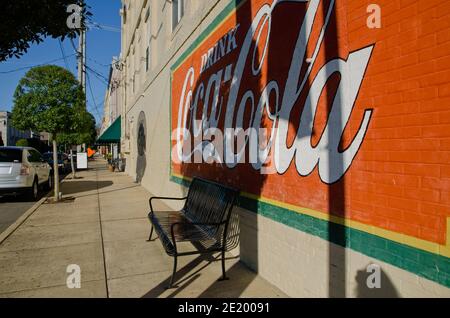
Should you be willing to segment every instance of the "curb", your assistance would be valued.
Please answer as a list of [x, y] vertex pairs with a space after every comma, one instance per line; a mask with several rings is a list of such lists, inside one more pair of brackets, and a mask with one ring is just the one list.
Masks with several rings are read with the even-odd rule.
[[29, 209], [4, 231], [0, 234], [0, 245], [20, 226], [41, 206], [45, 201], [47, 198], [47, 196], [44, 196]]

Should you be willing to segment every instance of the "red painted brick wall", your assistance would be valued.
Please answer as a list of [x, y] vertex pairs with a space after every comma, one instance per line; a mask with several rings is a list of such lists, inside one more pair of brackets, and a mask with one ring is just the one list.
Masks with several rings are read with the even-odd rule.
[[[369, 221], [388, 229], [435, 242], [445, 243], [446, 217], [450, 216], [450, 33], [450, 1], [428, 0], [391, 0], [387, 1], [347, 1], [347, 22], [350, 27], [348, 35], [350, 50], [375, 42], [375, 49], [361, 89], [358, 105], [374, 108], [374, 117], [361, 150], [352, 168], [351, 205], [352, 216], [356, 219]], [[369, 30], [365, 26], [366, 8], [369, 3], [377, 3], [381, 6], [382, 28]]]
[[[373, 51], [349, 122], [345, 129], [341, 148], [345, 149], [352, 141], [360, 126], [364, 111], [371, 108], [373, 113], [364, 141], [349, 170], [340, 181], [331, 185], [321, 182], [316, 169], [306, 177], [299, 176], [293, 163], [286, 173], [263, 176], [246, 165], [229, 170], [220, 165], [172, 164], [173, 172], [189, 176], [198, 175], [228, 183], [248, 192], [277, 201], [320, 211], [440, 244], [446, 243], [446, 220], [450, 215], [450, 1], [424, 0], [336, 0], [335, 13], [328, 28], [316, 62], [310, 76], [311, 82], [326, 62], [334, 58], [347, 59], [350, 53], [374, 44]], [[305, 11], [298, 8], [299, 4], [281, 5], [273, 19], [272, 31], [280, 35], [271, 37], [268, 56], [263, 67], [265, 71], [257, 80], [248, 77], [245, 87], [253, 89], [256, 95], [273, 77], [286, 81], [293, 44]], [[183, 83], [189, 67], [199, 68], [200, 57], [237, 23], [241, 23], [241, 31], [237, 37], [240, 45], [251, 20], [262, 5], [270, 1], [255, 0], [247, 2], [201, 43], [173, 73], [172, 88], [172, 128], [176, 127]], [[333, 76], [322, 93], [314, 126], [315, 133], [310, 140], [313, 145], [317, 143], [327, 120], [330, 95], [334, 94], [338, 78]], [[367, 6], [373, 3], [381, 7], [381, 29], [369, 29], [367, 25]], [[318, 36], [330, 0], [321, 1], [322, 12], [316, 16], [313, 38]], [[293, 140], [298, 126], [298, 120], [293, 115], [289, 138]], [[236, 60], [238, 51], [229, 55], [220, 68]], [[300, 97], [296, 113], [298, 118], [307, 90]], [[223, 84], [221, 94], [227, 95], [229, 88]], [[198, 85], [203, 79], [196, 79], [194, 86]], [[293, 35], [282, 31], [293, 29]], [[271, 122], [267, 120], [265, 124], [270, 128]], [[314, 49], [308, 45], [308, 53]]]

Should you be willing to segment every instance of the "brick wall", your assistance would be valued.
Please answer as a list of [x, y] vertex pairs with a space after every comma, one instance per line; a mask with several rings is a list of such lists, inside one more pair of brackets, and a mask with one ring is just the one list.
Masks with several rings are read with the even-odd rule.
[[[350, 167], [341, 179], [332, 183], [324, 182], [316, 169], [306, 176], [299, 175], [293, 162], [286, 172], [263, 176], [248, 165], [227, 169], [220, 165], [196, 164], [171, 164], [171, 179], [177, 181], [197, 175], [232, 185], [244, 191], [240, 206], [258, 214], [243, 226], [241, 257], [246, 262], [263, 273], [269, 280], [285, 286], [284, 290], [297, 295], [292, 282], [302, 283], [295, 279], [299, 274], [295, 264], [290, 265], [290, 255], [297, 260], [304, 256], [308, 260], [300, 262], [303, 269], [320, 267], [324, 272], [332, 266], [327, 258], [345, 259], [338, 268], [345, 273], [349, 267], [377, 261], [388, 265], [387, 273], [403, 277], [398, 283], [410, 290], [422, 279], [437, 282], [441, 287], [430, 287], [431, 295], [444, 295], [450, 285], [450, 247], [449, 243], [450, 189], [450, 2], [421, 0], [337, 0], [309, 78], [310, 85], [325, 64], [334, 59], [347, 60], [352, 53], [374, 46], [349, 120], [345, 128], [339, 150], [344, 151], [352, 144], [366, 110], [372, 109], [370, 122], [361, 146]], [[171, 128], [177, 127], [182, 88], [189, 67], [199, 68], [201, 56], [239, 22], [240, 29], [237, 35], [238, 48], [242, 43], [249, 25], [259, 8], [272, 1], [249, 0], [235, 2], [235, 8], [225, 8], [227, 15], [213, 10], [207, 24], [202, 25], [186, 43], [171, 63]], [[241, 98], [247, 88], [257, 95], [270, 80], [277, 79], [282, 96], [299, 28], [307, 8], [304, 4], [285, 3], [273, 12], [270, 39], [262, 75], [256, 79], [244, 74], [244, 85], [238, 94]], [[318, 146], [329, 118], [330, 108], [340, 80], [338, 74], [333, 74], [323, 89], [312, 125], [311, 145]], [[307, 57], [312, 55], [332, 0], [322, 0], [315, 18], [310, 41], [307, 46]], [[301, 94], [289, 120], [289, 143], [295, 140], [308, 89]], [[368, 4], [377, 4], [381, 9], [381, 29], [371, 29], [367, 27]], [[210, 74], [229, 64], [237, 63], [238, 49], [209, 70]], [[221, 84], [220, 88], [225, 104], [229, 89], [228, 84]], [[280, 224], [288, 225], [287, 235], [273, 229]], [[299, 242], [305, 234], [314, 248]], [[350, 285], [356, 276], [353, 272], [344, 276]], [[327, 286], [321, 286], [311, 294], [322, 295]], [[192, 87], [193, 95], [201, 80], [196, 78]], [[272, 265], [270, 254], [280, 253]], [[266, 118], [263, 125], [270, 128], [273, 123]], [[355, 252], [362, 257], [357, 261], [351, 260]], [[283, 271], [271, 271], [276, 263]], [[307, 290], [315, 289], [311, 283]], [[345, 262], [346, 254], [351, 258]]]
[[450, 216], [450, 181], [449, 177], [450, 161], [450, 85], [450, 2], [446, 1], [377, 1], [382, 11], [382, 29], [369, 31], [363, 25], [367, 16], [364, 12], [369, 1], [349, 1], [347, 8], [348, 24], [361, 27], [349, 31], [348, 36], [351, 50], [369, 42], [375, 43], [374, 53], [365, 77], [358, 104], [374, 108], [374, 117], [362, 148], [352, 170], [352, 216], [362, 221], [369, 219], [378, 225], [388, 229], [442, 244], [446, 244], [446, 218]]

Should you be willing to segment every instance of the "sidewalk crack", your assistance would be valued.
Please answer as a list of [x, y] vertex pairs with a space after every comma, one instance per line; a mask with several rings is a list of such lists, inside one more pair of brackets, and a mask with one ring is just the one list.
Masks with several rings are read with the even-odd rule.
[[99, 186], [98, 181], [99, 183], [99, 176], [98, 169], [97, 167], [95, 168], [96, 174], [96, 179], [97, 193], [98, 209], [99, 219], [100, 231], [101, 243], [103, 260], [104, 270], [104, 275], [106, 291], [106, 298], [109, 298], [109, 292], [108, 281], [106, 263], [105, 251], [103, 234], [102, 221], [101, 214], [100, 193]]

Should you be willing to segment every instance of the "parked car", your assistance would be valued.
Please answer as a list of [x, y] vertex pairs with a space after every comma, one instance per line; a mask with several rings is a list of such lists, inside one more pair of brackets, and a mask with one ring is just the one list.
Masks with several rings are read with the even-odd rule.
[[0, 194], [15, 194], [20, 193], [26, 195], [32, 200], [37, 200], [40, 188], [50, 190], [53, 185], [53, 180], [50, 167], [41, 154], [36, 149], [29, 147], [0, 147]]
[[[67, 155], [62, 153], [58, 153], [58, 171], [61, 173], [65, 173], [69, 172], [71, 168], [70, 163], [70, 161]], [[53, 172], [53, 154], [52, 152], [48, 152], [43, 154], [43, 156], [45, 160], [50, 166]]]

